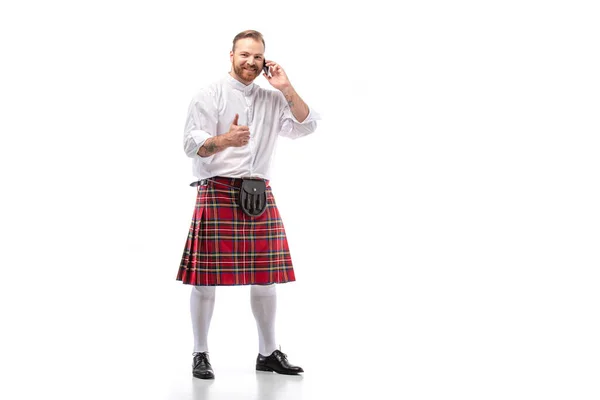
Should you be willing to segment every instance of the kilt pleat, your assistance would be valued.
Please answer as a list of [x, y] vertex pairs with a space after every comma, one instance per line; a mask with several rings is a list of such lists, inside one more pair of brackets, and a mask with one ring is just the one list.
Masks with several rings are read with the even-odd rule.
[[267, 185], [267, 209], [260, 217], [249, 217], [241, 210], [236, 200], [240, 189], [231, 186], [239, 186], [240, 179], [217, 177], [212, 179], [224, 184], [209, 182], [204, 186], [199, 186], [195, 207], [187, 239], [176, 279], [185, 284], [198, 285], [240, 285], [282, 283], [294, 281], [295, 277], [285, 230], [270, 187]]

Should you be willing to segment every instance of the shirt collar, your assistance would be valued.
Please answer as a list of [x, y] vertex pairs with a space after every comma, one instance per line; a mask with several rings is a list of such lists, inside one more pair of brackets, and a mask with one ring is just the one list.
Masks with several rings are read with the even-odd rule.
[[254, 82], [253, 82], [248, 85], [246, 85], [241, 82], [237, 80], [228, 73], [226, 79], [227, 81], [233, 88], [238, 90], [244, 92], [245, 95], [250, 95], [254, 89], [256, 85]]

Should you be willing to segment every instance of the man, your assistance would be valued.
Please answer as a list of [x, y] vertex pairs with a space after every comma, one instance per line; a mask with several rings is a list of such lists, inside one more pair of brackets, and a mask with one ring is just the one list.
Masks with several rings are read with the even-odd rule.
[[[264, 58], [265, 42], [259, 31], [243, 31], [235, 36], [230, 54], [231, 70], [228, 75], [200, 91], [193, 99], [190, 105], [184, 135], [184, 150], [193, 160], [193, 171], [199, 182], [191, 184], [198, 187], [195, 210], [177, 278], [184, 283], [193, 285], [190, 302], [194, 339], [193, 376], [203, 379], [213, 379], [214, 375], [208, 355], [207, 337], [215, 302], [215, 287], [226, 285], [251, 285], [251, 308], [258, 328], [259, 350], [255, 369], [286, 374], [296, 374], [304, 372], [302, 368], [289, 364], [286, 355], [276, 348], [275, 334], [276, 292], [275, 284], [294, 281], [295, 277], [285, 231], [269, 183], [271, 161], [278, 136], [297, 138], [315, 132], [318, 115], [307, 106], [294, 89], [282, 67], [275, 62]], [[276, 90], [266, 90], [253, 83], [263, 70], [263, 75]]]

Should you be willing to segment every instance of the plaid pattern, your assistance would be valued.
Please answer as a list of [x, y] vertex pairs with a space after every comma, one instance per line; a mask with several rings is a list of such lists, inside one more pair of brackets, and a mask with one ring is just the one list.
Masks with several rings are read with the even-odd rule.
[[204, 186], [198, 186], [198, 194], [192, 221], [177, 277], [183, 284], [202, 285], [237, 285], [283, 283], [295, 280], [292, 262], [288, 246], [285, 230], [270, 187], [267, 181], [267, 210], [259, 217], [252, 218], [243, 213], [237, 202], [241, 179], [218, 177], [210, 179], [221, 183], [209, 182]]

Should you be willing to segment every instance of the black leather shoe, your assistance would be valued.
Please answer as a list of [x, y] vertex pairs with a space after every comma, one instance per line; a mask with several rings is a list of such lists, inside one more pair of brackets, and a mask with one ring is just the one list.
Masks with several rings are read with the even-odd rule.
[[290, 364], [287, 359], [287, 355], [283, 353], [279, 350], [275, 350], [272, 354], [266, 357], [258, 353], [256, 364], [256, 370], [261, 371], [273, 371], [280, 374], [292, 375], [296, 375], [305, 371], [301, 367], [295, 366]]
[[193, 376], [197, 378], [204, 379], [214, 379], [214, 375], [207, 352], [197, 352], [193, 354], [194, 358], [193, 359]]

